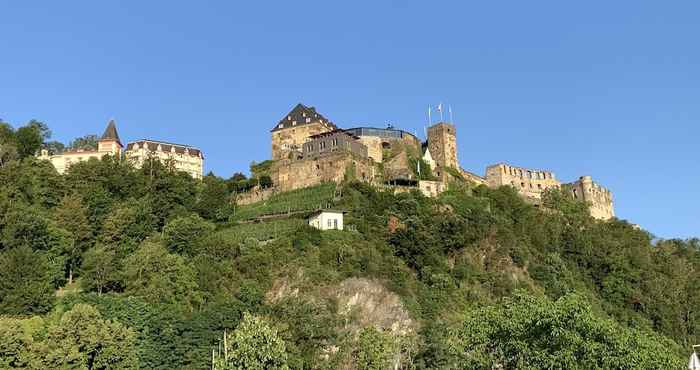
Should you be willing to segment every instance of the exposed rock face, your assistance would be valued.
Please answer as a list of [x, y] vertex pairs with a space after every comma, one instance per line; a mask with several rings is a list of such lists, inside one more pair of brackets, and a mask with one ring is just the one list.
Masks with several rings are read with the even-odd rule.
[[328, 343], [326, 347], [320, 350], [319, 361], [325, 361], [340, 353], [344, 353], [338, 368], [345, 369], [355, 369], [357, 365], [351, 355], [352, 351], [340, 351], [341, 348], [353, 348], [361, 330], [366, 327], [372, 326], [379, 330], [389, 333], [394, 337], [398, 345], [394, 357], [392, 368], [398, 369], [401, 364], [408, 361], [407, 353], [411, 353], [414, 348], [418, 323], [411, 318], [410, 314], [405, 308], [399, 296], [389, 290], [378, 280], [363, 278], [351, 278], [334, 285], [322, 287], [315, 286], [309, 282], [303, 272], [300, 270], [295, 273], [280, 278], [275, 281], [272, 288], [266, 293], [266, 302], [271, 304], [287, 298], [297, 298], [325, 304], [336, 302], [336, 312], [342, 319], [343, 324], [335, 329], [341, 334], [342, 341], [337, 343]]
[[360, 278], [352, 278], [344, 281], [336, 288], [334, 294], [337, 298], [339, 306], [339, 313], [354, 318], [347, 323], [348, 329], [355, 331], [367, 326], [374, 326], [378, 328], [391, 330], [394, 335], [401, 336], [409, 335], [415, 332], [417, 325], [403, 305], [399, 296], [389, 291], [379, 281]]

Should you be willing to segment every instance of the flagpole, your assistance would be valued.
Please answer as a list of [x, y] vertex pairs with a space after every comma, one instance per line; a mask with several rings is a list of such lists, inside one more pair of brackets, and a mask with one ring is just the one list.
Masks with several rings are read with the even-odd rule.
[[428, 111], [429, 125], [432, 125], [431, 112], [431, 108], [429, 105]]
[[450, 123], [453, 124], [454, 124], [453, 117], [453, 113], [451, 107], [451, 105], [449, 105], [448, 108], [450, 119]]
[[443, 116], [442, 102], [441, 104], [440, 102], [439, 107], [440, 117], [440, 121], [442, 122], [444, 121]]

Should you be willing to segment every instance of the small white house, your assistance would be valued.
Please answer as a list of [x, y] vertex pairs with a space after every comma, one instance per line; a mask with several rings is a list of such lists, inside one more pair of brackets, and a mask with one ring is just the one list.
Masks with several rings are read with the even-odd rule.
[[344, 227], [343, 222], [343, 216], [344, 212], [335, 210], [319, 210], [310, 215], [308, 219], [308, 224], [313, 227], [322, 230], [343, 230]]

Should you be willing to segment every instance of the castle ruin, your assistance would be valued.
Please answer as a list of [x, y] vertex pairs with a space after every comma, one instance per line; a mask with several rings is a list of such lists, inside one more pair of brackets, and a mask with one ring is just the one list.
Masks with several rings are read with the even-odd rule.
[[[436, 196], [447, 188], [447, 184], [459, 177], [476, 184], [492, 187], [513, 186], [521, 196], [532, 203], [539, 204], [545, 191], [554, 188], [563, 190], [574, 198], [589, 204], [590, 213], [594, 218], [605, 220], [614, 217], [612, 193], [592, 180], [590, 176], [583, 176], [573, 183], [563, 185], [551, 171], [522, 168], [503, 163], [488, 166], [484, 177], [466, 171], [459, 166], [456, 128], [452, 123], [439, 122], [427, 128], [427, 138], [425, 142], [409, 132], [390, 126], [386, 128], [366, 127], [357, 127], [342, 129], [319, 113], [312, 107], [298, 104], [271, 129], [272, 159], [269, 174], [275, 185], [275, 191], [289, 191], [330, 181], [337, 182], [354, 179], [382, 186], [390, 186], [400, 191], [415, 188], [427, 196]], [[432, 178], [425, 177], [429, 171]]]

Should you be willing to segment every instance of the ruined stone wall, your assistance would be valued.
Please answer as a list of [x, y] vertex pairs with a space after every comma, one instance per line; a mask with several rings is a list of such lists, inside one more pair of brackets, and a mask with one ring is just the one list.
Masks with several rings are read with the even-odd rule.
[[275, 131], [272, 132], [272, 160], [285, 159], [292, 150], [301, 150], [302, 144], [306, 142], [310, 136], [332, 131], [334, 128], [327, 123], [319, 122], [314, 122], [310, 123], [297, 125]]
[[488, 186], [486, 179], [463, 169], [461, 169], [461, 173], [464, 178], [476, 184], [477, 185], [484, 185]]
[[342, 182], [345, 178], [346, 173], [353, 175], [355, 179], [372, 182], [375, 176], [375, 169], [371, 161], [367, 158], [361, 158], [348, 152], [331, 152], [316, 157], [294, 160], [284, 159], [275, 162], [271, 171], [271, 177], [278, 191], [287, 191], [317, 185], [326, 182]]
[[441, 193], [447, 190], [447, 186], [444, 182], [436, 181], [421, 180], [418, 182], [418, 186], [423, 195], [427, 197], [437, 197]]
[[456, 134], [456, 129], [454, 125], [442, 122], [428, 128], [428, 147], [433, 158], [439, 167], [451, 167], [456, 169], [460, 168], [457, 155]]
[[588, 203], [591, 216], [594, 218], [602, 220], [607, 220], [614, 217], [613, 199], [612, 194], [609, 190], [594, 182], [590, 176], [582, 176], [575, 182], [567, 185], [571, 192], [574, 198]]
[[487, 167], [486, 174], [486, 181], [489, 186], [494, 188], [504, 185], [509, 185], [514, 187], [523, 197], [540, 200], [543, 192], [551, 187], [560, 188], [561, 184], [555, 177], [554, 173], [548, 171], [538, 170], [516, 167], [503, 163]]
[[381, 138], [377, 137], [369, 136], [362, 136], [359, 140], [362, 144], [366, 146], [368, 150], [368, 156], [374, 160], [375, 162], [380, 163], [383, 161], [383, 153], [382, 142]]

